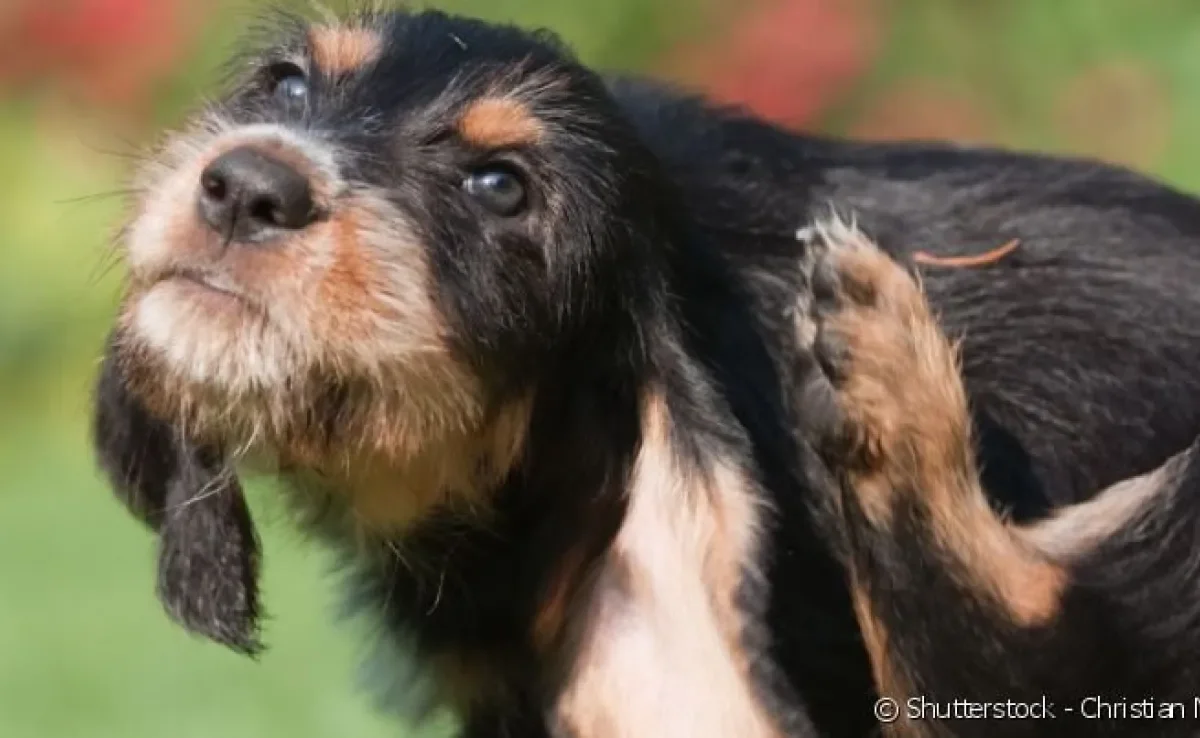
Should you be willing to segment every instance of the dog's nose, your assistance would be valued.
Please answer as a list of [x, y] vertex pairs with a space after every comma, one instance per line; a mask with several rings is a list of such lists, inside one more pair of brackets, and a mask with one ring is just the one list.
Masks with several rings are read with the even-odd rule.
[[221, 155], [204, 170], [200, 177], [199, 212], [203, 221], [229, 241], [241, 243], [260, 243], [285, 233], [304, 229], [317, 218], [309, 179], [295, 168], [248, 147], [239, 147]]

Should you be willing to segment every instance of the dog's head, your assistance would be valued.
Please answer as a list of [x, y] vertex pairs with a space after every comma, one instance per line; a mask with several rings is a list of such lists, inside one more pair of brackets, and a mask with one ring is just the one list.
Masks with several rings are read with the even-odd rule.
[[[227, 502], [241, 493], [221, 461], [249, 447], [265, 450], [286, 467], [310, 470], [345, 483], [354, 519], [369, 529], [400, 530], [431, 508], [473, 495], [509, 470], [518, 456], [537, 378], [580, 346], [608, 346], [625, 361], [638, 350], [634, 318], [657, 291], [645, 286], [656, 276], [655, 231], [669, 210], [654, 164], [598, 79], [546, 36], [433, 13], [364, 15], [339, 23], [280, 22], [268, 42], [238, 58], [232, 93], [169, 136], [137, 178], [138, 200], [123, 244], [129, 279], [101, 384], [97, 433], [101, 459], [127, 501], [165, 531], [187, 529], [172, 517], [211, 509], [207, 535], [254, 541], [244, 506]], [[229, 582], [232, 593], [254, 576], [250, 550]], [[193, 545], [200, 560], [220, 548]], [[211, 633], [202, 614], [187, 624]]]

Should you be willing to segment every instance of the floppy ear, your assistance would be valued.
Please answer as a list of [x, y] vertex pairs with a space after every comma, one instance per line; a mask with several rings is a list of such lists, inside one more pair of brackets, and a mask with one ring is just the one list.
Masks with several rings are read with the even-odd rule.
[[133, 514], [159, 533], [158, 596], [168, 614], [188, 630], [251, 656], [260, 651], [258, 589], [260, 546], [240, 484], [218, 451], [192, 444], [172, 426], [153, 416], [128, 388], [115, 355], [114, 340], [110, 339], [96, 391], [93, 424], [93, 441], [100, 465], [118, 496]]
[[262, 648], [259, 637], [258, 574], [261, 547], [240, 485], [232, 470], [215, 453], [177, 441], [177, 473], [169, 480], [165, 498], [166, 504], [160, 532], [157, 593], [169, 615], [187, 629], [248, 655], [256, 655]]

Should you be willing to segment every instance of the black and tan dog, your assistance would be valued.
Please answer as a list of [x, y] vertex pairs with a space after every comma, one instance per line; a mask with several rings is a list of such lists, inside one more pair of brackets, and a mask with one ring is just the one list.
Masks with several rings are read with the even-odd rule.
[[[798, 373], [808, 355], [806, 242], [796, 230], [838, 208], [881, 242], [926, 248], [897, 258], [927, 264], [926, 284], [950, 334], [964, 335], [964, 375], [990, 491], [997, 504], [1023, 520], [1159, 465], [1200, 433], [1200, 378], [1200, 204], [1123, 170], [1088, 163], [940, 146], [869, 146], [798, 136], [644, 81], [605, 79], [576, 62], [551, 36], [426, 12], [367, 14], [339, 22], [280, 21], [236, 63], [233, 91], [167, 140], [140, 174], [137, 204], [123, 243], [130, 278], [98, 386], [95, 434], [100, 459], [122, 499], [160, 533], [160, 595], [172, 615], [191, 629], [246, 652], [258, 650], [257, 542], [235, 470], [255, 467], [281, 479], [304, 524], [346, 558], [352, 604], [380, 623], [379, 666], [400, 675], [403, 652], [419, 667], [386, 697], [458, 708], [468, 736], [862, 736], [874, 730], [871, 654], [879, 656], [878, 628], [861, 637], [843, 563], [823, 532], [823, 465], [806, 462]], [[1050, 616], [1065, 605], [1050, 563], [1027, 597], [1027, 614]], [[1095, 526], [1110, 525], [1112, 509], [1099, 507]], [[961, 668], [983, 663], [964, 646]], [[1154, 586], [1179, 586], [1150, 570]]]
[[808, 437], [838, 482], [817, 486], [821, 523], [846, 566], [855, 610], [872, 662], [876, 683], [887, 700], [881, 713], [894, 735], [1034, 736], [1192, 736], [1200, 734], [1200, 674], [1195, 648], [1200, 644], [1200, 441], [1149, 473], [1112, 485], [1089, 501], [1061, 508], [1050, 520], [1014, 526], [990, 510], [975, 461], [967, 397], [952, 348], [914, 279], [860, 233], [837, 223], [816, 231], [806, 261], [812, 268], [812, 299], [796, 326], [816, 344], [814, 354], [797, 364], [804, 390], [797, 394]]

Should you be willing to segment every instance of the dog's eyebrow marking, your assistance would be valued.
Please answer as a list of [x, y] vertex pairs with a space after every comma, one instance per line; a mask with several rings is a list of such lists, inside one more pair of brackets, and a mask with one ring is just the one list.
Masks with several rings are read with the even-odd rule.
[[544, 126], [525, 104], [511, 98], [487, 97], [470, 104], [459, 119], [457, 129], [462, 138], [471, 144], [484, 148], [501, 148], [511, 146], [536, 144], [544, 136]]
[[309, 41], [312, 57], [318, 68], [327, 75], [334, 76], [350, 74], [377, 60], [383, 48], [383, 41], [379, 33], [369, 28], [330, 25], [317, 25], [309, 29]]

